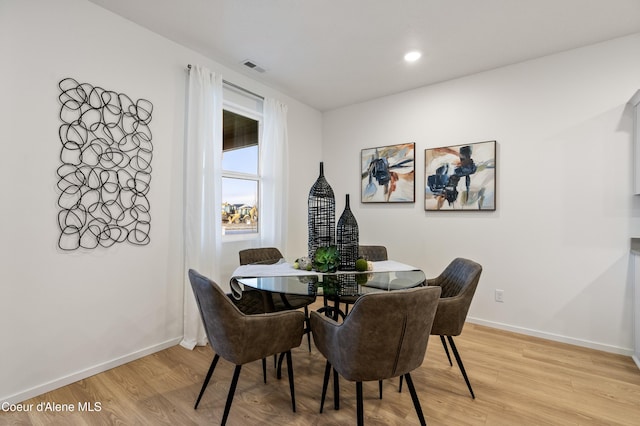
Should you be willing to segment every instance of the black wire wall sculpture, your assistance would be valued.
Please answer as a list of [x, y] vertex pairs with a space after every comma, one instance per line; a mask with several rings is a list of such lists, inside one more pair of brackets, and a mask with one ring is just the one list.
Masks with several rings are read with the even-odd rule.
[[61, 104], [59, 137], [62, 144], [60, 155], [61, 166], [57, 169], [59, 194], [58, 201], [58, 222], [61, 232], [58, 245], [62, 250], [71, 251], [79, 248], [92, 249], [98, 246], [109, 247], [117, 243], [128, 242], [135, 245], [147, 245], [150, 241], [150, 207], [148, 197], [151, 179], [152, 137], [149, 125], [151, 121], [153, 106], [150, 101], [140, 98], [134, 103], [127, 95], [106, 90], [87, 83], [79, 83], [70, 77], [59, 82]]

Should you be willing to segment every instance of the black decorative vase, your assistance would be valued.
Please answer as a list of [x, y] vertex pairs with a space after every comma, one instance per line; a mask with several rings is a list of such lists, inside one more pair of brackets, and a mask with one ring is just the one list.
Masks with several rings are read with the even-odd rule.
[[346, 194], [346, 204], [345, 209], [338, 221], [337, 228], [337, 244], [340, 255], [340, 270], [351, 271], [356, 269], [355, 265], [359, 254], [359, 234], [358, 225], [356, 220], [350, 209], [349, 194]]
[[335, 245], [335, 200], [333, 190], [324, 176], [323, 162], [320, 162], [320, 173], [318, 178], [310, 190], [308, 200], [308, 253], [309, 259], [314, 259], [316, 248], [321, 247]]

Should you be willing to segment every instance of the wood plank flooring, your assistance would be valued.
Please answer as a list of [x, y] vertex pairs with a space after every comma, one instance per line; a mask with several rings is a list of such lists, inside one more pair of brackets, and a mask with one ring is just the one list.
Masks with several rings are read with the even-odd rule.
[[[457, 366], [450, 367], [438, 338], [431, 338], [424, 364], [412, 374], [428, 425], [640, 425], [640, 372], [631, 358], [559, 343], [467, 323], [462, 334], [456, 341], [476, 395], [475, 401], [471, 398]], [[24, 413], [0, 412], [0, 425], [199, 425], [220, 423], [234, 366], [221, 359], [197, 411], [192, 408], [213, 355], [210, 347], [200, 347], [192, 351], [176, 346], [24, 402], [35, 406], [33, 411]], [[341, 379], [339, 411], [333, 409], [333, 393], [330, 385], [323, 415], [318, 413], [325, 361], [314, 347], [308, 352], [305, 338], [302, 345], [293, 351], [297, 412], [292, 413], [286, 370], [281, 380], [276, 379], [272, 361], [268, 361], [268, 384], [263, 383], [260, 361], [248, 364], [242, 370], [228, 421], [228, 425], [355, 425], [355, 384]], [[384, 398], [379, 400], [377, 383], [364, 383], [364, 411], [366, 425], [412, 425], [418, 422], [408, 390], [398, 393], [398, 379], [384, 381]], [[35, 411], [37, 404], [50, 402], [75, 406], [74, 412]], [[100, 411], [79, 411], [78, 403], [99, 404]]]

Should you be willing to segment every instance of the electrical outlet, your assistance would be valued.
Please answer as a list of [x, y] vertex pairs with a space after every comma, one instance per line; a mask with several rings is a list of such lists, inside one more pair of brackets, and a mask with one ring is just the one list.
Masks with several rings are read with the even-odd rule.
[[498, 302], [504, 302], [504, 291], [500, 289], [496, 289], [495, 292], [495, 301]]

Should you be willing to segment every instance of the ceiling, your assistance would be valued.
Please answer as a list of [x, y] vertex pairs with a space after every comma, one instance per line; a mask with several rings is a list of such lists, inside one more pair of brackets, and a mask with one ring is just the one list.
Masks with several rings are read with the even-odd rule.
[[[321, 111], [327, 110], [595, 43], [640, 32], [640, 0], [546, 0], [524, 1], [502, 0], [89, 0], [148, 29], [204, 55], [221, 64], [263, 83]], [[403, 56], [410, 49], [421, 50], [423, 57], [413, 64], [404, 63]], [[242, 64], [247, 59], [264, 69], [263, 74]]]

